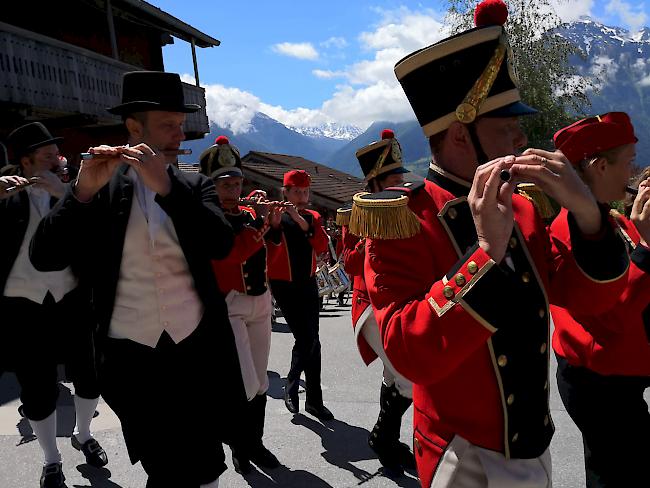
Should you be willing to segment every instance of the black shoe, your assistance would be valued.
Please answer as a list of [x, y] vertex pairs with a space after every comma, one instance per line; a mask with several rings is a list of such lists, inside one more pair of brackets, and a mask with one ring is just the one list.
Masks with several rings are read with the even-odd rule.
[[335, 419], [333, 415], [323, 404], [316, 406], [305, 403], [305, 411], [310, 414], [322, 421], [327, 421]]
[[65, 477], [62, 471], [62, 463], [52, 463], [43, 467], [42, 473], [40, 479], [40, 488], [63, 488], [64, 486]]
[[18, 408], [18, 412], [21, 417], [24, 418], [26, 417], [24, 411], [24, 405], [21, 404]]
[[251, 461], [259, 467], [265, 468], [272, 469], [279, 467], [280, 463], [276, 456], [267, 449], [264, 445], [261, 445], [255, 448], [251, 454]]
[[285, 389], [284, 402], [286, 407], [291, 413], [295, 414], [299, 412], [298, 392], [292, 393]]
[[71, 438], [72, 447], [82, 452], [86, 459], [86, 463], [94, 467], [99, 468], [105, 466], [108, 462], [107, 454], [101, 446], [95, 439], [91, 439], [82, 444], [78, 440], [74, 434]]
[[232, 456], [232, 460], [234, 467], [235, 471], [239, 474], [244, 475], [251, 473], [252, 467], [249, 459], [243, 456], [238, 456], [234, 454]]

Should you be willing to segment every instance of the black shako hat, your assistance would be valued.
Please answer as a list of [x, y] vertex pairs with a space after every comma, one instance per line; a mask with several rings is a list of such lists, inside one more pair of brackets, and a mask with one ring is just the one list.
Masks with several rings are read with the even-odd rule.
[[135, 71], [124, 73], [122, 84], [122, 103], [106, 110], [112, 114], [123, 115], [139, 112], [152, 111], [156, 110], [163, 111], [186, 113], [193, 113], [202, 108], [196, 104], [185, 104], [182, 84], [179, 74], [154, 71]]
[[212, 179], [230, 177], [234, 176], [243, 177], [242, 166], [240, 155], [238, 148], [230, 143], [226, 136], [221, 135], [217, 137], [214, 144], [203, 151], [199, 158], [200, 164], [200, 172]]
[[477, 6], [475, 17], [476, 28], [461, 33], [409, 54], [395, 65], [395, 73], [426, 136], [429, 137], [446, 130], [455, 120], [467, 124], [472, 123], [478, 116], [507, 117], [533, 114], [538, 112], [521, 102], [517, 85], [518, 80], [512, 64], [512, 54], [503, 25], [507, 18], [507, 8], [501, 0], [486, 0]]
[[392, 130], [388, 129], [384, 129], [381, 134], [381, 140], [372, 143], [356, 151], [356, 156], [367, 181], [380, 176], [399, 173], [408, 173], [409, 171], [403, 167], [401, 147]]
[[8, 135], [7, 144], [12, 151], [16, 159], [37, 149], [52, 144], [59, 144], [63, 141], [63, 137], [53, 137], [47, 128], [40, 122], [34, 122], [23, 125], [17, 128]]

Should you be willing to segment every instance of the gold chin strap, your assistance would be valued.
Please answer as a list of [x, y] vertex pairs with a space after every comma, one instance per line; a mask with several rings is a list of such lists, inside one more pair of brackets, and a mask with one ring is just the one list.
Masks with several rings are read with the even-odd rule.
[[488, 64], [462, 102], [456, 109], [456, 117], [459, 122], [466, 124], [472, 123], [476, 118], [483, 104], [492, 88], [500, 69], [508, 49], [508, 44], [506, 36], [504, 31], [500, 37], [498, 45]]

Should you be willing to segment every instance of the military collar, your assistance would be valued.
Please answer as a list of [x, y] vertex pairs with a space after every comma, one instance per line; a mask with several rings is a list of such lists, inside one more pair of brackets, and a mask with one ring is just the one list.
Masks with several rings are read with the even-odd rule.
[[427, 176], [427, 180], [429, 180], [455, 196], [467, 196], [471, 187], [471, 183], [463, 179], [456, 176], [437, 165], [432, 161], [429, 166], [429, 170]]

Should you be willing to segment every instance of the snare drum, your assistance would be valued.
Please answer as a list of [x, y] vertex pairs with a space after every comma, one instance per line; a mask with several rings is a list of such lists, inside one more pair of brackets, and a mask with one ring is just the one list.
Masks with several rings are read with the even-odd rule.
[[318, 291], [319, 297], [323, 297], [332, 293], [334, 287], [333, 286], [330, 280], [330, 277], [328, 273], [328, 269], [326, 265], [324, 265], [316, 270], [316, 278], [318, 287]]
[[333, 266], [328, 269], [328, 274], [333, 285], [333, 292], [337, 294], [341, 293], [348, 289], [350, 281], [342, 266], [340, 261]]

